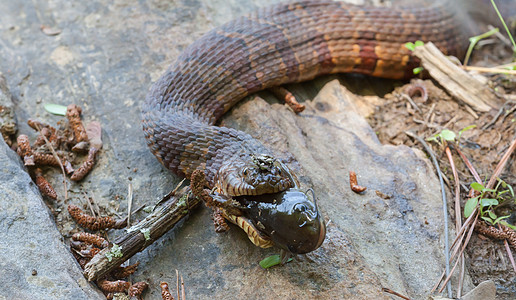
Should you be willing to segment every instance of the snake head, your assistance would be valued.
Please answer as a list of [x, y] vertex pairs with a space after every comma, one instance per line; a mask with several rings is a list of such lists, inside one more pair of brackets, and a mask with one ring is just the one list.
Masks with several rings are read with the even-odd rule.
[[259, 195], [267, 193], [276, 193], [287, 189], [290, 187], [295, 186], [297, 181], [286, 165], [271, 156], [262, 154], [264, 155], [252, 155], [244, 157], [236, 161], [228, 160], [231, 162], [222, 165], [215, 180], [215, 184], [223, 194], [230, 196], [253, 195]]
[[304, 254], [315, 250], [320, 247], [325, 238], [326, 232], [326, 228], [323, 218], [319, 212], [316, 204], [309, 199], [307, 195], [296, 188], [291, 188], [283, 192], [278, 193], [247, 197], [237, 197], [248, 207], [244, 212], [247, 217], [253, 221], [257, 228], [271, 238], [275, 245], [284, 250], [290, 254]]

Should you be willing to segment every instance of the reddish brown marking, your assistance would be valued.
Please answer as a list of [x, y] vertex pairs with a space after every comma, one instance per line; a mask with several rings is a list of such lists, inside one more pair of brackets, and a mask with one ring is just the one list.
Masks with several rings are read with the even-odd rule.
[[352, 191], [356, 193], [360, 193], [364, 192], [367, 188], [362, 186], [359, 186], [357, 180], [357, 176], [355, 172], [353, 171], [349, 171], [350, 181], [350, 186]]

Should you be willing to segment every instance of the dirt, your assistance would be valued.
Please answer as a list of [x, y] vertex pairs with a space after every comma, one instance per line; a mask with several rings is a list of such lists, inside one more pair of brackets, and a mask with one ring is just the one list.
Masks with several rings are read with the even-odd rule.
[[[506, 75], [478, 74], [485, 77], [497, 94], [506, 101], [500, 111], [495, 110], [485, 113], [479, 113], [451, 98], [437, 83], [431, 80], [414, 79], [409, 83], [398, 88], [383, 97], [387, 100], [375, 107], [375, 113], [369, 116], [369, 121], [381, 142], [385, 144], [406, 145], [423, 149], [420, 143], [409, 137], [405, 132], [410, 131], [426, 139], [433, 137], [444, 129], [451, 130], [457, 134], [466, 127], [473, 125], [476, 127], [463, 132], [458, 143], [453, 143], [452, 147], [458, 147], [469, 159], [483, 180], [488, 180], [511, 143], [516, 137], [516, 80], [514, 76]], [[515, 284], [516, 276], [502, 241], [494, 240], [475, 233], [466, 250], [466, 266], [475, 284], [490, 279], [496, 282], [499, 299], [514, 299], [516, 292]], [[507, 46], [496, 40], [491, 40], [487, 45], [474, 52], [472, 65], [483, 66], [492, 66], [510, 63], [512, 55]], [[443, 144], [433, 142], [429, 142], [438, 160], [448, 188], [449, 213], [453, 221], [455, 215], [453, 203], [454, 187], [452, 169], [445, 153]], [[461, 185], [461, 207], [464, 207], [471, 182], [476, 181], [456, 151], [452, 151], [454, 163], [457, 168]], [[500, 177], [508, 184], [516, 187], [516, 160], [513, 154]], [[516, 220], [515, 202], [513, 202], [496, 212], [498, 216], [509, 215], [508, 222], [514, 225]], [[419, 93], [414, 93], [412, 98], [418, 108], [415, 108], [407, 99], [407, 95], [418, 85], [424, 86], [428, 92], [428, 100], [423, 99]]]

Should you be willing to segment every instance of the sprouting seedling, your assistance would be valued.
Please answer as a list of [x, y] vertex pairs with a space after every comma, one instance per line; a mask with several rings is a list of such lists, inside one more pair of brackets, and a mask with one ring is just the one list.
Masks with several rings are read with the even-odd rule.
[[472, 129], [476, 127], [476, 125], [471, 125], [466, 127], [459, 131], [458, 135], [454, 132], [450, 130], [446, 129], [444, 129], [440, 132], [433, 136], [426, 139], [428, 141], [433, 141], [441, 145], [442, 146], [446, 142], [455, 142], [459, 143], [461, 137], [464, 132]]
[[447, 129], [443, 129], [443, 130], [432, 137], [425, 139], [428, 141], [434, 141], [442, 145], [443, 145], [445, 141], [450, 142], [454, 142], [456, 137], [456, 136], [455, 132], [452, 131]]
[[[496, 225], [498, 223], [512, 228], [514, 227], [503, 220], [511, 216], [507, 215], [498, 217], [495, 212], [496, 208], [510, 200], [514, 201], [516, 200], [512, 186], [500, 179], [498, 179], [498, 183], [494, 189], [487, 189], [484, 185], [477, 182], [470, 183], [471, 188], [480, 194], [475, 197], [469, 198], [464, 207], [464, 217], [468, 218], [475, 210], [478, 207], [481, 219], [492, 225]], [[506, 197], [505, 194], [510, 194], [510, 197]]]
[[500, 31], [499, 30], [498, 28], [494, 28], [489, 31], [479, 35], [475, 36], [469, 38], [470, 43], [464, 60], [464, 65], [467, 65], [472, 52], [472, 51], [478, 42], [479, 41], [492, 35]]
[[[417, 41], [413, 42], [415, 43], [409, 42], [405, 43], [405, 47], [411, 51], [414, 51], [416, 47], [425, 45], [424, 44], [424, 42], [419, 40]], [[425, 69], [422, 67], [417, 67], [413, 69], [413, 74], [416, 75], [422, 72]]]

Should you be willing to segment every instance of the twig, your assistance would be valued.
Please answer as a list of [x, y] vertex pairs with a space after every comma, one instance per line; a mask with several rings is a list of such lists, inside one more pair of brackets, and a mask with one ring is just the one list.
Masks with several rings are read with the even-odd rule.
[[129, 183], [128, 186], [128, 194], [127, 198], [128, 204], [128, 210], [127, 223], [127, 227], [130, 228], [131, 224], [130, 222], [132, 206], [133, 198], [133, 188], [131, 183]]
[[177, 268], [176, 270], [176, 286], [177, 298], [178, 300], [180, 299], [179, 288], [179, 276]]
[[181, 274], [181, 298], [182, 300], [186, 300], [186, 298], [184, 284], [183, 276]]
[[516, 70], [501, 69], [493, 67], [487, 67], [469, 66], [462, 66], [462, 69], [469, 71], [473, 71], [485, 73], [504, 74], [512, 75], [516, 75]]
[[120, 255], [112, 256], [110, 261], [106, 255], [113, 247], [104, 249], [99, 253], [93, 257], [91, 261], [85, 266], [84, 273], [85, 277], [90, 281], [100, 278], [129, 259], [135, 254], [143, 250], [175, 226], [181, 220], [189, 214], [190, 210], [202, 202], [194, 197], [189, 197], [189, 186], [174, 194], [170, 193], [155, 208], [152, 214], [148, 215], [145, 219], [130, 228], [126, 234], [117, 238], [113, 243], [120, 247]]
[[[440, 168], [436, 158], [433, 152], [429, 146], [422, 138], [411, 132], [407, 131], [405, 133], [420, 142], [426, 151], [430, 156], [436, 169], [439, 179], [441, 188], [443, 209], [444, 222], [445, 256], [445, 274], [448, 276], [450, 273], [449, 241], [448, 224], [448, 218], [447, 201], [444, 183]], [[448, 298], [452, 297], [451, 283], [447, 285]]]
[[39, 125], [40, 124], [35, 123], [35, 127], [36, 129], [43, 138], [44, 139], [46, 144], [49, 148], [57, 161], [62, 171], [63, 177], [64, 198], [65, 202], [68, 198], [66, 180], [66, 173], [62, 163], [60, 159], [55, 150], [45, 135], [41, 133], [41, 129]]
[[[515, 263], [513, 255], [508, 242], [507, 239], [504, 239], [504, 245], [510, 261], [514, 271], [516, 274], [516, 263]], [[502, 230], [501, 226], [498, 222], [498, 227], [501, 231]]]
[[500, 108], [497, 113], [490, 122], [484, 125], [484, 126], [480, 129], [485, 130], [495, 124], [496, 122], [502, 114], [505, 108], [505, 105], [510, 101], [506, 101], [506, 103], [500, 107]]
[[[455, 167], [452, 155], [449, 146], [446, 146], [445, 152], [450, 163], [450, 164], [455, 182], [455, 215], [456, 231], [459, 232], [462, 226], [462, 220], [461, 211], [462, 211], [460, 203], [460, 183], [457, 171]], [[458, 284], [457, 297], [461, 298], [464, 271], [463, 273], [464, 265], [464, 258], [463, 254], [457, 259], [460, 263], [461, 267], [461, 272], [459, 278]]]
[[469, 170], [475, 179], [478, 183], [483, 184], [483, 182], [480, 177], [476, 170], [473, 166], [469, 160], [463, 153], [458, 146], [455, 149], [458, 153]]
[[499, 177], [509, 158], [516, 148], [516, 139], [514, 139], [511, 144], [509, 148], [500, 161], [495, 169], [494, 173], [493, 174], [488, 182], [486, 186], [486, 188], [490, 189], [494, 187], [494, 185]]
[[399, 297], [406, 300], [411, 300], [411, 299], [401, 294], [399, 294], [399, 293], [387, 288], [382, 288], [382, 291]]
[[410, 96], [404, 93], [400, 93], [401, 97], [407, 100], [421, 115], [422, 113], [422, 112], [420, 108], [418, 106], [413, 100]]

